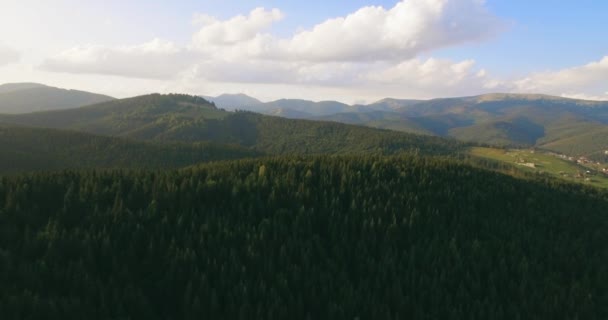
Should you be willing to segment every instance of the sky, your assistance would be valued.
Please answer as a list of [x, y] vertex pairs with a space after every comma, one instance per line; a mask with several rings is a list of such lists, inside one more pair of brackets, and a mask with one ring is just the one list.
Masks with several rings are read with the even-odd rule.
[[298, 98], [314, 100], [336, 100], [348, 103], [369, 103], [386, 97], [401, 98], [430, 98], [474, 95], [493, 92], [538, 93], [585, 99], [608, 100], [608, 1], [500, 0], [334, 0], [284, 1], [262, 0], [104, 0], [0, 0], [0, 83], [17, 82], [37, 82], [59, 87], [91, 91], [121, 98], [154, 92], [217, 95], [224, 93], [245, 93], [265, 101], [283, 98]]

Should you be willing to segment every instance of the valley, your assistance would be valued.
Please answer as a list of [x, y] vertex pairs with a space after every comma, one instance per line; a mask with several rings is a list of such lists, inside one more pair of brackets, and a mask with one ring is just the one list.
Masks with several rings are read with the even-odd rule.
[[493, 160], [512, 165], [519, 170], [530, 172], [541, 175], [545, 175], [571, 182], [583, 184], [601, 188], [608, 188], [608, 174], [607, 170], [608, 164], [591, 161], [584, 157], [578, 158], [535, 149], [505, 149], [482, 147], [472, 147], [469, 152], [473, 156]]

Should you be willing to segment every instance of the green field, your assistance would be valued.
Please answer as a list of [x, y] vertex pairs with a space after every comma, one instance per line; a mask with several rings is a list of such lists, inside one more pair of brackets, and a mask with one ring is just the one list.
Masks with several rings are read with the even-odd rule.
[[557, 178], [602, 188], [608, 188], [608, 176], [604, 175], [600, 170], [601, 166], [592, 164], [586, 165], [580, 165], [575, 162], [560, 158], [553, 154], [527, 149], [503, 149], [479, 147], [470, 148], [470, 154], [474, 156], [498, 161], [510, 164], [529, 172], [544, 173]]

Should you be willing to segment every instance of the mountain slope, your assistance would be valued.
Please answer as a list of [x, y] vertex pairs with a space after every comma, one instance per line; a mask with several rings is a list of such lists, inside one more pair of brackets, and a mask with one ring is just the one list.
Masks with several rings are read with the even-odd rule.
[[153, 94], [138, 97], [111, 101], [73, 109], [32, 113], [20, 115], [6, 115], [0, 116], [1, 122], [41, 127], [78, 130], [97, 134], [117, 136], [124, 136], [142, 139], [162, 139], [162, 134], [167, 134], [167, 130], [176, 130], [182, 125], [227, 116], [228, 112], [219, 110], [202, 98], [183, 95], [166, 95]]
[[44, 86], [46, 85], [35, 83], [8, 83], [4, 84], [0, 84], [0, 94], [16, 91], [20, 90], [36, 88], [43, 88], [48, 86]]
[[67, 109], [92, 104], [113, 100], [114, 98], [108, 96], [81, 91], [56, 88], [37, 84], [27, 83], [21, 84], [7, 84], [0, 86], [0, 113], [18, 114], [39, 111]]
[[109, 137], [97, 136], [80, 132], [46, 129], [0, 126], [0, 173], [4, 173], [41, 170], [50, 170], [84, 168], [175, 168], [195, 164], [201, 162], [254, 157], [260, 154], [238, 146], [209, 143], [186, 144], [182, 143], [162, 143], [141, 142]]
[[161, 95], [155, 94], [133, 98], [114, 101], [75, 109], [19, 115], [8, 115], [0, 116], [0, 122], [32, 126], [78, 130], [96, 134], [125, 137], [142, 140], [195, 142], [202, 141], [213, 141], [219, 143], [236, 144], [254, 149], [264, 153], [277, 154], [291, 153], [306, 154], [370, 152], [391, 153], [416, 150], [433, 153], [442, 152], [448, 153], [460, 148], [460, 143], [432, 137], [421, 137], [408, 134], [329, 122], [286, 119], [247, 112], [228, 112], [218, 109], [202, 98], [183, 95]]
[[249, 109], [262, 103], [261, 101], [257, 99], [244, 94], [223, 94], [216, 97], [207, 96], [203, 96], [206, 100], [211, 101], [219, 108], [228, 110], [243, 109]]
[[0, 307], [6, 319], [84, 319], [94, 309], [96, 318], [105, 319], [352, 319], [607, 319], [608, 203], [605, 192], [563, 183], [522, 180], [449, 161], [420, 157], [290, 157], [216, 163], [177, 171], [64, 172], [0, 178]]
[[386, 98], [364, 106], [360, 106], [363, 108], [366, 108], [370, 110], [381, 111], [394, 111], [403, 108], [415, 105], [421, 102], [423, 102], [426, 100], [408, 99], [402, 99]]
[[608, 139], [602, 141], [600, 133], [595, 135], [592, 143], [586, 137], [590, 134], [608, 126], [608, 102], [579, 100], [542, 95], [504, 94], [489, 94], [479, 96], [456, 98], [447, 98], [422, 101], [412, 100], [385, 99], [377, 103], [382, 109], [390, 108], [390, 111], [375, 111], [373, 118], [362, 112], [357, 111], [347, 114], [339, 114], [317, 117], [321, 119], [392, 129], [408, 132], [420, 132], [457, 138], [462, 140], [493, 144], [541, 147], [557, 151], [568, 150], [576, 150], [577, 155], [590, 155], [608, 149]]
[[281, 99], [275, 101], [264, 103], [247, 108], [247, 110], [268, 114], [272, 114], [276, 112], [276, 110], [286, 110], [283, 112], [292, 112], [301, 115], [306, 115], [310, 117], [326, 115], [351, 111], [355, 110], [351, 106], [337, 101], [323, 101], [317, 102], [299, 99]]

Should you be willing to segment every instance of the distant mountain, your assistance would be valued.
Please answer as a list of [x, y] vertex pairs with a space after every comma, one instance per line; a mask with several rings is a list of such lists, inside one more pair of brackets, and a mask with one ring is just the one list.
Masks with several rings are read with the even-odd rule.
[[244, 94], [223, 94], [217, 97], [205, 96], [202, 97], [212, 102], [219, 108], [230, 110], [241, 109], [245, 109], [249, 110], [250, 107], [258, 105], [262, 103], [261, 101], [257, 99]]
[[277, 114], [277, 110], [283, 110], [282, 113], [290, 113], [298, 115], [298, 118], [321, 116], [352, 111], [357, 110], [352, 107], [343, 103], [335, 101], [323, 101], [317, 102], [299, 99], [281, 99], [274, 101], [260, 104], [252, 107], [248, 110], [269, 114]]
[[51, 170], [85, 168], [176, 168], [196, 164], [202, 162], [254, 157], [260, 154], [240, 146], [209, 143], [196, 143], [192, 144], [178, 143], [159, 143], [136, 141], [119, 138], [99, 136], [81, 132], [52, 129], [0, 126], [0, 173], [7, 173], [38, 170]]
[[7, 83], [5, 84], [1, 84], [0, 87], [0, 94], [16, 91], [20, 90], [36, 88], [43, 88], [48, 86], [36, 83]]
[[34, 83], [14, 83], [8, 84], [0, 85], [0, 113], [15, 114], [26, 113], [38, 111], [67, 109], [92, 104], [113, 100], [114, 98], [107, 96], [83, 91], [62, 89]]
[[367, 106], [372, 109], [381, 109], [370, 114], [359, 111], [316, 117], [316, 119], [327, 120], [409, 132], [423, 133], [456, 138], [461, 140], [485, 143], [518, 146], [533, 146], [576, 155], [590, 155], [599, 154], [608, 149], [608, 135], [604, 135], [608, 127], [608, 102], [579, 100], [536, 94], [502, 94], [498, 93], [470, 97], [423, 100], [409, 100], [385, 99]]
[[279, 109], [274, 109], [270, 111], [266, 111], [265, 113], [269, 115], [275, 116], [292, 119], [313, 119], [314, 117], [309, 113], [294, 110], [286, 108], [277, 108]]
[[426, 100], [406, 99], [402, 99], [386, 98], [373, 103], [363, 106], [369, 110], [380, 111], [394, 111], [406, 107], [412, 106], [424, 101]]
[[0, 122], [30, 126], [83, 131], [101, 135], [120, 136], [146, 140], [188, 140], [186, 136], [192, 133], [181, 130], [194, 124], [201, 125], [206, 121], [227, 116], [228, 112], [220, 110], [203, 98], [184, 95], [169, 95], [151, 94], [137, 97], [110, 101], [78, 108], [62, 110], [40, 112], [18, 115], [0, 115]]
[[421, 124], [415, 122], [395, 111], [366, 111], [364, 112], [355, 112], [339, 113], [326, 116], [312, 117], [311, 119], [331, 121], [356, 125], [363, 125], [376, 128], [387, 129], [418, 134], [435, 135]]
[[275, 115], [288, 118], [301, 119], [307, 118], [310, 119], [321, 116], [326, 116], [341, 113], [355, 112], [360, 113], [379, 111], [394, 111], [403, 107], [416, 104], [425, 100], [401, 99], [397, 99], [387, 98], [368, 105], [350, 105], [336, 101], [315, 101], [300, 99], [281, 99], [265, 103], [244, 94], [224, 94], [217, 97], [203, 96], [203, 98], [213, 102], [217, 107], [229, 110], [233, 110], [237, 109], [251, 111], [271, 115]]
[[0, 115], [0, 123], [39, 127], [76, 130], [101, 135], [125, 137], [139, 140], [197, 142], [206, 141], [225, 144], [235, 144], [268, 154], [325, 154], [348, 153], [377, 153], [388, 154], [414, 150], [424, 153], [450, 153], [463, 146], [457, 142], [433, 137], [423, 137], [397, 132], [329, 122], [288, 119], [263, 115], [250, 112], [229, 112], [219, 109], [203, 98], [184, 95], [165, 95], [154, 94], [132, 98], [117, 100], [74, 109], [42, 112], [19, 115]]

